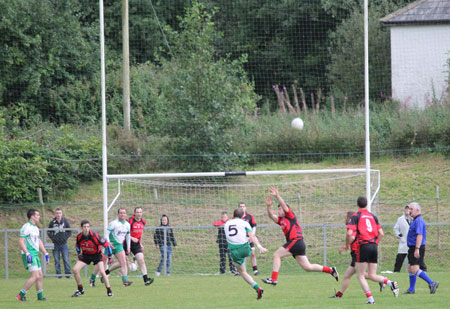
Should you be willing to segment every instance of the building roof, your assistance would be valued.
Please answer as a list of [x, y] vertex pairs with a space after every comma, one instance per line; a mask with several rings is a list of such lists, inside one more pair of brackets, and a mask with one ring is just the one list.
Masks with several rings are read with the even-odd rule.
[[450, 0], [418, 0], [401, 9], [398, 10], [388, 15], [381, 19], [381, 22], [385, 25], [408, 24], [427, 24], [446, 23], [450, 24]]

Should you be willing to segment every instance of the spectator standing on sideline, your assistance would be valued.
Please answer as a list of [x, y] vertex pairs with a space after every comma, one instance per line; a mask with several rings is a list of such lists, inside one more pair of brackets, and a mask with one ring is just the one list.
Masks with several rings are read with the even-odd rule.
[[71, 273], [71, 269], [69, 257], [69, 252], [68, 248], [67, 241], [70, 237], [72, 233], [69, 229], [70, 225], [66, 218], [63, 216], [63, 212], [60, 208], [56, 208], [54, 212], [55, 216], [50, 222], [48, 228], [53, 230], [49, 230], [47, 233], [48, 236], [52, 241], [54, 245], [53, 254], [55, 265], [56, 274], [58, 274], [58, 278], [61, 278], [60, 258], [62, 254], [62, 256], [66, 278], [69, 278]]
[[155, 275], [159, 277], [164, 265], [164, 259], [166, 259], [166, 273], [169, 277], [170, 273], [170, 269], [172, 260], [172, 245], [175, 249], [177, 245], [174, 235], [173, 230], [170, 226], [169, 222], [169, 218], [167, 215], [163, 214], [160, 219], [160, 226], [155, 230], [154, 237], [154, 241], [156, 248], [160, 250], [161, 255], [161, 259], [156, 271]]
[[394, 267], [394, 272], [400, 272], [403, 262], [406, 257], [408, 252], [407, 239], [407, 235], [412, 220], [410, 216], [410, 210], [408, 205], [404, 206], [404, 211], [403, 215], [398, 218], [396, 223], [393, 229], [395, 235], [399, 241], [398, 250]]
[[224, 228], [225, 223], [229, 220], [227, 212], [223, 211], [221, 215], [221, 220], [215, 221], [214, 224], [215, 227], [218, 227], [218, 233], [216, 243], [218, 243], [219, 248], [220, 264], [219, 263], [220, 274], [226, 274], [226, 260], [228, 255], [229, 266], [231, 274], [238, 275], [236, 268], [234, 266], [230, 257], [230, 253], [228, 248], [228, 244], [225, 233]]
[[40, 237], [39, 228], [36, 226], [40, 219], [40, 213], [35, 209], [28, 209], [27, 214], [28, 222], [23, 225], [20, 231], [19, 246], [21, 248], [22, 260], [25, 269], [29, 271], [31, 275], [24, 285], [24, 286], [16, 297], [20, 301], [26, 301], [26, 295], [29, 289], [30, 289], [34, 283], [36, 287], [37, 297], [38, 301], [45, 301], [46, 299], [43, 295], [43, 276], [39, 254], [40, 249], [45, 255], [47, 265], [49, 261], [49, 256]]
[[409, 248], [408, 253], [408, 268], [410, 285], [408, 290], [403, 294], [414, 294], [417, 277], [419, 277], [428, 283], [430, 291], [430, 294], [434, 294], [439, 285], [439, 282], [435, 281], [428, 277], [427, 273], [419, 268], [419, 266], [423, 261], [425, 255], [426, 235], [426, 225], [421, 213], [421, 207], [419, 203], [413, 202], [409, 206], [412, 218], [414, 219], [410, 226], [407, 237], [407, 244]]

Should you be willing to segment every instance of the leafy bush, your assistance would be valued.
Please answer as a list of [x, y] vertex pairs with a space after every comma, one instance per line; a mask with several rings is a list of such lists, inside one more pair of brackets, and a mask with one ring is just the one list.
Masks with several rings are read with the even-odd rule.
[[62, 193], [68, 193], [81, 182], [98, 178], [101, 174], [101, 146], [100, 131], [91, 130], [69, 126], [64, 126], [57, 128], [44, 123], [29, 130], [15, 131], [15, 135], [4, 134], [0, 136], [0, 180], [3, 184], [0, 188], [0, 202], [12, 203], [37, 201], [37, 188], [42, 188], [45, 197], [58, 195]]

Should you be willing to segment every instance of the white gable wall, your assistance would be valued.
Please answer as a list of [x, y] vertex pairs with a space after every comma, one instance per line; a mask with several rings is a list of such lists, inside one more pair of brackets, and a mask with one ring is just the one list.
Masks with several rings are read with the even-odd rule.
[[392, 76], [392, 94], [393, 98], [410, 107], [423, 108], [433, 99], [433, 87], [434, 89], [434, 95], [437, 99], [441, 98], [448, 84], [448, 67], [446, 67], [447, 60], [450, 56], [450, 25], [408, 25], [406, 26], [395, 26], [391, 27], [391, 54]]

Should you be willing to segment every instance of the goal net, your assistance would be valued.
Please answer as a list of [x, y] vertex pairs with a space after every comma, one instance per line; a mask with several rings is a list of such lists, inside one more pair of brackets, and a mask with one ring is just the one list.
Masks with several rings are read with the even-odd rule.
[[[344, 232], [343, 225], [347, 211], [356, 211], [356, 200], [358, 196], [365, 195], [365, 169], [348, 170], [272, 171], [233, 173], [158, 174], [150, 175], [108, 175], [112, 203], [109, 207], [109, 220], [115, 219], [118, 207], [126, 208], [130, 215], [135, 207], [142, 207], [147, 224], [143, 239], [148, 268], [151, 269], [159, 264], [160, 252], [154, 248], [153, 239], [154, 231], [160, 224], [160, 217], [164, 214], [168, 216], [178, 248], [174, 250], [171, 273], [212, 274], [219, 272], [219, 252], [217, 240], [218, 229], [212, 223], [220, 219], [222, 211], [226, 211], [231, 219], [234, 210], [242, 202], [246, 204], [248, 212], [254, 216], [257, 224], [256, 234], [262, 243], [273, 252], [284, 243], [284, 236], [279, 228], [266, 215], [265, 199], [271, 186], [278, 186], [281, 195], [297, 216], [304, 231], [308, 256], [315, 256], [313, 262], [322, 264], [330, 258], [326, 252], [328, 248], [342, 244]], [[371, 170], [371, 179], [372, 211], [376, 213], [377, 203], [377, 194], [380, 182], [379, 170]], [[257, 262], [259, 269], [271, 269], [271, 255], [258, 255]], [[291, 262], [287, 262], [284, 270], [294, 267]]]

